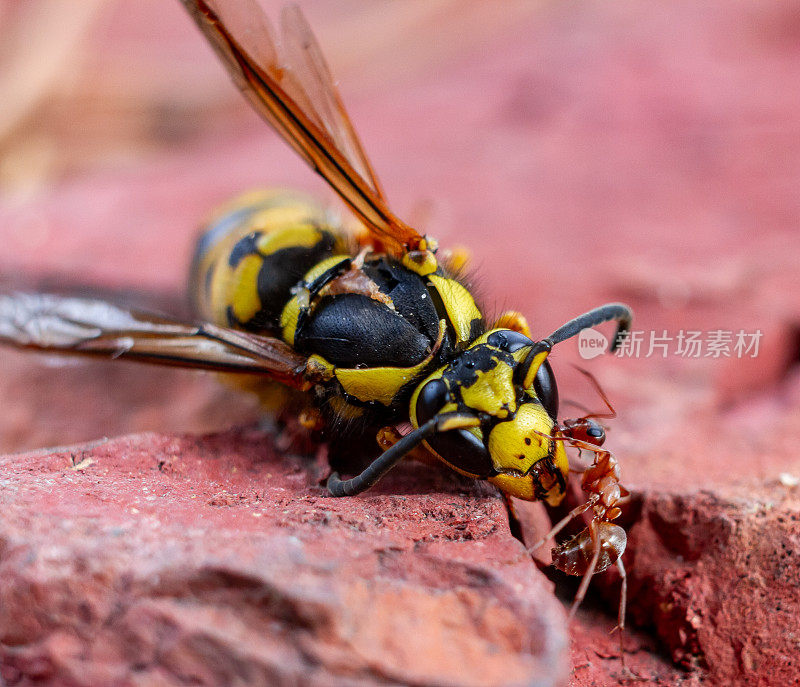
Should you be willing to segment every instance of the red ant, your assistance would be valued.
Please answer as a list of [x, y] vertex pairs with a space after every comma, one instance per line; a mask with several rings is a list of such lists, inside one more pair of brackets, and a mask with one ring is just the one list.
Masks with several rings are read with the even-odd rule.
[[606, 437], [605, 428], [594, 419], [616, 419], [617, 414], [603, 390], [593, 375], [583, 368], [574, 367], [588, 379], [609, 410], [607, 413], [590, 413], [580, 418], [574, 419], [566, 419], [556, 427], [558, 433], [572, 441], [579, 441], [591, 444], [597, 447], [602, 446]]
[[627, 589], [626, 573], [621, 557], [626, 548], [627, 538], [625, 530], [611, 522], [621, 514], [620, 506], [630, 499], [629, 491], [620, 484], [620, 472], [617, 460], [609, 451], [601, 448], [606, 438], [605, 429], [595, 419], [613, 419], [617, 414], [596, 379], [587, 371], [577, 368], [589, 380], [608, 408], [608, 413], [588, 414], [580, 418], [566, 420], [556, 425], [550, 439], [564, 441], [581, 451], [587, 450], [596, 454], [593, 463], [582, 471], [581, 487], [588, 497], [585, 503], [575, 508], [552, 528], [544, 537], [529, 549], [531, 553], [555, 536], [575, 518], [591, 510], [591, 519], [584, 530], [562, 542], [552, 549], [552, 562], [556, 568], [569, 575], [583, 576], [568, 617], [573, 618], [584, 598], [592, 576], [605, 570], [615, 564], [619, 570], [621, 583], [617, 628], [620, 632], [620, 646], [624, 666], [624, 652], [622, 646], [622, 637], [625, 621]]

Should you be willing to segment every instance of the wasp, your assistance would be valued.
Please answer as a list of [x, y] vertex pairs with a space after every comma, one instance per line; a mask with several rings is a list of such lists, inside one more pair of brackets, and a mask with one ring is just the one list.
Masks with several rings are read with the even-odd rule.
[[[619, 528], [609, 522], [619, 514], [619, 470], [611, 454], [603, 450], [590, 418], [560, 423], [557, 383], [548, 359], [551, 349], [585, 329], [612, 320], [618, 324], [612, 350], [631, 327], [632, 310], [619, 302], [603, 305], [573, 319], [542, 339], [534, 339], [523, 315], [509, 311], [490, 323], [453, 263], [439, 254], [437, 242], [403, 222], [393, 212], [344, 107], [320, 47], [298, 7], [288, 6], [281, 14], [281, 51], [262, 9], [252, 0], [181, 0], [184, 6], [253, 108], [344, 201], [362, 229], [350, 232], [318, 201], [291, 191], [256, 191], [240, 197], [219, 211], [201, 232], [191, 269], [190, 290], [198, 321], [191, 323], [90, 299], [38, 293], [0, 295], [0, 340], [24, 348], [207, 369], [239, 376], [266, 398], [277, 384], [288, 391], [286, 402], [296, 403], [310, 423], [353, 433], [377, 432], [382, 451], [362, 472], [345, 480], [333, 471], [326, 486], [333, 496], [351, 496], [370, 488], [407, 454], [424, 452], [461, 474], [495, 484], [505, 496], [559, 505], [565, 496], [570, 471], [565, 445], [596, 451], [597, 460], [585, 471], [582, 484], [590, 499], [573, 514], [593, 511], [588, 531], [555, 551], [561, 568], [587, 578], [621, 555]], [[576, 552], [591, 552], [584, 562]]]

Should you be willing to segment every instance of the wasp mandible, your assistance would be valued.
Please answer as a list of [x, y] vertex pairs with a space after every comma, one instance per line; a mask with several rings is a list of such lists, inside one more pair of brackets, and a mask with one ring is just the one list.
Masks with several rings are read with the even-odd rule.
[[[618, 323], [612, 351], [631, 326], [632, 310], [620, 303], [605, 304], [571, 320], [541, 340], [534, 340], [523, 315], [509, 311], [490, 323], [451, 264], [437, 254], [437, 241], [419, 233], [391, 212], [381, 186], [342, 103], [322, 51], [298, 7], [288, 6], [281, 14], [281, 52], [264, 13], [254, 0], [181, 0], [249, 103], [341, 198], [364, 228], [360, 233], [347, 232], [325, 207], [298, 192], [264, 191], [247, 194], [222, 209], [201, 234], [191, 270], [191, 293], [199, 323], [188, 323], [95, 300], [36, 293], [0, 295], [0, 340], [25, 348], [183, 366], [257, 377], [264, 388], [276, 382], [290, 389], [315, 421], [343, 432], [379, 432], [384, 450], [363, 472], [345, 481], [333, 472], [327, 486], [333, 496], [355, 495], [371, 486], [411, 451], [425, 451], [461, 474], [494, 483], [505, 495], [557, 505], [564, 499], [569, 470], [565, 444], [595, 446], [558, 421], [559, 401], [555, 377], [547, 359], [553, 347], [589, 328], [610, 320]], [[590, 537], [596, 567], [609, 537], [607, 522], [617, 514], [600, 488], [587, 477], [616, 475], [609, 452], [602, 452], [583, 478], [597, 516]], [[410, 421], [411, 431], [403, 435], [397, 428]]]

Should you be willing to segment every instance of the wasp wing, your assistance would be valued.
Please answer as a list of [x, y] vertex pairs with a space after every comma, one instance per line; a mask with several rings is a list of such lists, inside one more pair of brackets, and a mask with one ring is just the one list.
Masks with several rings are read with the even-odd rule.
[[304, 377], [307, 358], [297, 353], [283, 341], [216, 326], [210, 323], [192, 324], [119, 306], [100, 300], [35, 293], [15, 293], [0, 296], [0, 341], [20, 347], [50, 352], [119, 358], [166, 365], [262, 375], [291, 386], [305, 389], [308, 385]]
[[[397, 255], [416, 248], [422, 238], [415, 230], [401, 221], [390, 211], [334, 86], [320, 49], [299, 9], [288, 9], [284, 16], [284, 35], [297, 64], [282, 62], [268, 20], [255, 0], [181, 0], [189, 13], [223, 62], [234, 81], [255, 109], [301, 157], [331, 185], [369, 230], [378, 244]], [[356, 169], [361, 168], [369, 181]]]
[[294, 74], [300, 87], [308, 97], [312, 107], [320, 118], [323, 127], [359, 174], [379, 197], [385, 201], [385, 195], [376, 173], [367, 156], [342, 100], [323, 52], [311, 28], [299, 7], [293, 4], [283, 7], [281, 14], [281, 36], [282, 46], [286, 54], [286, 65]]

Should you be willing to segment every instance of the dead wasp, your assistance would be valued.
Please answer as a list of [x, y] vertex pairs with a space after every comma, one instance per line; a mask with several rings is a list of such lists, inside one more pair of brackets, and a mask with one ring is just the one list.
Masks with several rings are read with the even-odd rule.
[[[612, 351], [631, 326], [632, 310], [620, 303], [606, 304], [577, 317], [542, 339], [534, 341], [523, 315], [509, 311], [490, 324], [451, 264], [437, 256], [437, 241], [422, 235], [394, 215], [342, 103], [324, 56], [298, 7], [288, 6], [281, 15], [283, 58], [266, 17], [254, 0], [181, 0], [251, 105], [344, 201], [364, 228], [354, 236], [315, 200], [294, 192], [262, 191], [244, 195], [227, 206], [207, 225], [198, 242], [191, 270], [190, 290], [200, 324], [188, 323], [95, 300], [34, 293], [0, 295], [0, 340], [25, 348], [208, 369], [257, 379], [260, 393], [278, 383], [291, 390], [311, 423], [363, 434], [378, 430], [383, 452], [361, 473], [345, 481], [331, 473], [327, 486], [333, 496], [354, 495], [370, 487], [411, 451], [425, 451], [461, 474], [493, 483], [506, 495], [558, 505], [565, 496], [569, 470], [565, 444], [596, 451], [597, 457], [582, 479], [590, 498], [582, 510], [595, 510], [587, 535], [572, 544], [563, 544], [557, 557], [568, 571], [589, 576], [623, 549], [613, 541], [611, 520], [618, 514], [613, 495], [619, 469], [610, 454], [574, 430], [578, 425], [557, 422], [559, 405], [556, 381], [547, 358], [554, 346], [606, 320], [618, 323]], [[572, 564], [573, 549], [583, 551], [586, 544], [592, 552], [589, 564]], [[397, 428], [408, 421], [413, 429], [404, 435]]]

